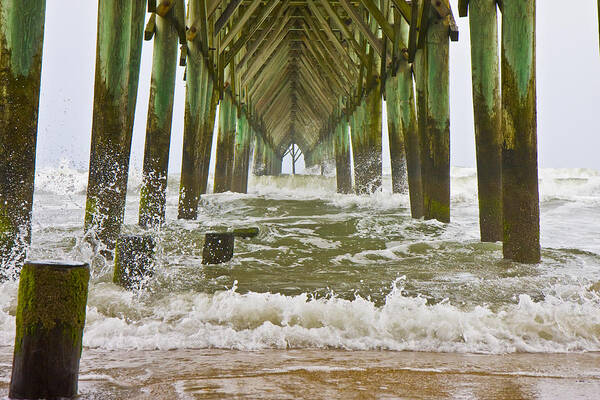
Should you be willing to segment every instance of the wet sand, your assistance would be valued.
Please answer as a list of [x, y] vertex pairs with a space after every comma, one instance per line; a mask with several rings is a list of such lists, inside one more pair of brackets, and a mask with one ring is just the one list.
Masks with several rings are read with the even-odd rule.
[[[223, 398], [300, 399], [334, 398], [347, 399], [594, 399], [600, 397], [600, 353], [562, 354], [518, 354], [494, 355], [376, 351], [303, 350], [276, 350], [249, 352], [222, 350], [129, 351], [111, 351], [84, 349], [80, 373], [80, 399], [210, 399]], [[0, 347], [0, 397], [6, 398], [10, 376], [12, 347]]]

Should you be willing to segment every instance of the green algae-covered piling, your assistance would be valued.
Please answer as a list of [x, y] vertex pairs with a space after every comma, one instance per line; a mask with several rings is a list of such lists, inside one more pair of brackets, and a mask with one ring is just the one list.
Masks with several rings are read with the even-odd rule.
[[231, 98], [230, 94], [226, 93], [222, 99], [219, 114], [219, 125], [217, 143], [214, 183], [214, 193], [220, 193], [230, 191], [232, 182], [233, 172], [234, 154], [236, 131], [236, 119], [237, 109]]
[[121, 235], [118, 241], [115, 255], [113, 281], [116, 284], [128, 289], [140, 289], [144, 287], [148, 279], [152, 277], [154, 273], [153, 268], [155, 245], [154, 239], [148, 235]]
[[398, 82], [400, 77], [398, 75], [389, 77], [386, 81], [386, 98], [387, 120], [390, 154], [392, 181], [392, 189], [393, 193], [405, 193], [407, 189], [406, 164], [406, 155], [404, 143], [404, 138], [401, 125], [400, 116], [400, 106], [398, 88]]
[[[396, 89], [398, 93], [396, 98], [399, 105], [399, 115], [400, 127], [403, 135], [405, 152], [411, 210], [411, 214], [413, 218], [419, 218], [423, 217], [423, 191], [421, 173], [420, 146], [419, 134], [415, 106], [415, 99], [412, 67], [404, 58], [399, 59], [397, 72], [398, 80]], [[407, 24], [398, 13], [395, 13], [395, 21], [399, 20], [400, 26], [399, 33], [405, 43], [408, 43], [409, 28]]]
[[255, 142], [253, 158], [253, 174], [256, 176], [260, 176], [264, 175], [265, 167], [263, 163], [264, 153], [264, 144], [261, 136], [257, 135], [255, 137]]
[[19, 285], [16, 319], [16, 335], [9, 398], [20, 399], [47, 399], [72, 398], [77, 395], [78, 385], [79, 362], [82, 350], [82, 341], [90, 274], [88, 264], [51, 262], [26, 262], [21, 273]]
[[[205, 88], [210, 75], [202, 53], [199, 35], [188, 35], [187, 45], [188, 51], [186, 67], [186, 92], [184, 118], [184, 129], [182, 161], [178, 210], [178, 219], [196, 220], [197, 214], [197, 209], [200, 196], [200, 186], [199, 163], [201, 134], [203, 123], [204, 100], [206, 102]], [[202, 13], [201, 7], [203, 2], [191, 1], [188, 5], [187, 26], [194, 27], [201, 21]]]
[[139, 224], [143, 227], [149, 227], [161, 225], [165, 220], [166, 194], [170, 143], [177, 60], [178, 42], [178, 33], [174, 23], [168, 18], [174, 18], [177, 7], [181, 7], [183, 12], [183, 3], [181, 0], [169, 11], [170, 15], [163, 17], [155, 15], [154, 45], [152, 71], [143, 167], [143, 183], [140, 193]]
[[210, 79], [208, 91], [210, 101], [208, 105], [208, 109], [206, 110], [207, 116], [203, 125], [203, 137], [200, 160], [200, 194], [205, 194], [207, 191], [209, 170], [214, 132], [215, 119], [217, 106], [219, 101], [219, 92], [216, 88], [212, 79]]
[[431, 12], [429, 19], [424, 48], [418, 52], [416, 62], [417, 66], [417, 103], [419, 115], [418, 119], [421, 153], [421, 166], [423, 190], [424, 218], [429, 219], [436, 219], [442, 222], [450, 222], [450, 162], [449, 79], [449, 25], [447, 19], [440, 19]]
[[[417, 124], [412, 67], [401, 55], [397, 62], [396, 76], [389, 76], [386, 85], [386, 94], [388, 114], [388, 127], [391, 157], [392, 161], [392, 182], [394, 192], [405, 191], [404, 172], [407, 176], [412, 218], [419, 218], [423, 217], [423, 200], [420, 158], [419, 135]], [[399, 24], [397, 33], [404, 43], [408, 43], [409, 26], [398, 11], [394, 11], [394, 21]], [[398, 130], [397, 135], [392, 135], [391, 121], [395, 121]], [[403, 148], [404, 154], [399, 150]]]
[[518, 262], [535, 263], [540, 261], [538, 169], [537, 162], [536, 82], [535, 0], [530, 0], [503, 0], [502, 25], [501, 77], [502, 81], [502, 128], [503, 132], [502, 153], [502, 181], [504, 257]]
[[234, 192], [243, 193], [247, 193], [247, 181], [248, 173], [249, 153], [251, 138], [251, 132], [248, 120], [245, 112], [241, 112], [238, 121], [238, 126], [236, 131], [235, 146], [234, 164], [231, 190]]
[[34, 188], [35, 162], [43, 41], [44, 37], [45, 0], [2, 0], [0, 4], [0, 281], [7, 277], [5, 269], [12, 265], [19, 265], [24, 261], [26, 248], [30, 242], [31, 222], [31, 214]]
[[132, 134], [133, 118], [137, 88], [138, 72], [132, 71], [136, 64], [139, 70], [139, 57], [143, 35], [143, 19], [137, 14], [144, 13], [143, 0], [124, 2], [113, 0], [99, 2], [95, 82], [91, 148], [85, 219], [85, 230], [94, 229], [100, 241], [111, 251], [114, 247], [123, 221]]
[[203, 250], [203, 255], [202, 264], [220, 264], [229, 261], [233, 256], [235, 237], [234, 232], [227, 232], [225, 233], [207, 233], [205, 236], [205, 240]]
[[366, 139], [366, 148], [363, 154], [363, 160], [365, 173], [364, 180], [357, 182], [357, 189], [359, 193], [364, 194], [373, 193], [381, 188], [382, 182], [382, 107], [381, 82], [377, 77], [377, 83], [366, 97], [365, 102], [364, 124]]
[[335, 135], [335, 145], [336, 172], [337, 192], [340, 193], [347, 194], [352, 193], [351, 159], [350, 156], [350, 140], [348, 132], [348, 124], [346, 115], [343, 115], [336, 128]]
[[481, 240], [485, 242], [502, 241], [502, 201], [501, 122], [500, 78], [499, 71], [497, 14], [495, 0], [470, 0], [469, 5], [469, 15], [470, 29], [474, 119], [476, 143], [479, 213]]

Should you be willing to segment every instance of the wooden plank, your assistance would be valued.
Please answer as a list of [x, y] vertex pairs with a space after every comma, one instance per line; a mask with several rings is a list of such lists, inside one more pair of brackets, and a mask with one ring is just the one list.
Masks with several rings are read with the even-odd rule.
[[375, 19], [381, 28], [383, 33], [393, 42], [394, 40], [394, 34], [393, 29], [385, 17], [381, 12], [375, 3], [371, 0], [360, 0], [365, 6], [369, 11], [369, 12]]
[[420, 5], [423, 0], [412, 0], [412, 8], [410, 25], [409, 29], [408, 52], [408, 60], [410, 63], [414, 62], [417, 48], [417, 41], [419, 29], [420, 19]]
[[216, 37], [224, 26], [225, 26], [231, 17], [242, 3], [242, 0], [231, 0], [223, 12], [220, 16], [215, 23], [214, 28], [214, 36]]
[[156, 14], [152, 13], [150, 18], [147, 24], [146, 25], [144, 32], [144, 40], [147, 41], [153, 40], [152, 39], [156, 30]]
[[261, 14], [257, 17], [255, 21], [248, 31], [248, 33], [243, 35], [231, 46], [230, 50], [227, 54], [225, 60], [226, 65], [230, 63], [233, 58], [254, 35], [260, 27], [261, 28], [267, 19], [274, 11], [277, 6], [284, 7], [282, 6], [288, 2], [281, 3], [276, 0], [270, 0], [266, 7], [261, 7]]
[[162, 0], [158, 5], [156, 8], [156, 14], [157, 14], [162, 17], [165, 17], [167, 14], [175, 4], [177, 0]]
[[469, 0], [458, 0], [458, 3], [459, 17], [467, 17], [468, 13], [468, 8]]
[[422, 0], [422, 9], [420, 15], [419, 31], [417, 44], [417, 48], [422, 49], [425, 44], [430, 18], [431, 0]]
[[[327, 22], [312, 0], [307, 0], [307, 3], [313, 14], [326, 33], [337, 49], [340, 55], [347, 54], [349, 55], [347, 50], [343, 47], [339, 40], [332, 30]], [[350, 42], [353, 46], [356, 53], [363, 63], [367, 63], [368, 61], [367, 57], [360, 49], [355, 47], [355, 41], [352, 37]], [[328, 0], [321, 0], [322, 4], [329, 6]], [[337, 15], [334, 11], [329, 16]], [[337, 25], [343, 25], [341, 22]]]
[[261, 4], [261, 0], [252, 0], [251, 4], [248, 8], [244, 10], [244, 13], [238, 21], [234, 25], [220, 43], [220, 47], [219, 51], [222, 52], [236, 36], [242, 29], [256, 10]]
[[381, 40], [374, 34], [364, 21], [358, 11], [346, 0], [340, 0], [340, 4], [348, 14], [352, 20], [356, 25], [371, 45], [377, 52], [380, 57], [384, 57], [383, 45]]
[[[406, 21], [409, 24], [412, 19], [412, 9], [411, 5], [404, 0], [392, 0], [393, 3], [396, 9], [399, 11]], [[394, 21], [395, 25], [398, 22]]]

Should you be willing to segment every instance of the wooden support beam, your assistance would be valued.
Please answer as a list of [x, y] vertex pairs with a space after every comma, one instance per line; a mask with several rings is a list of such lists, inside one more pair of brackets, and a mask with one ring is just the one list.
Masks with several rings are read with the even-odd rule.
[[468, 10], [469, 0], [458, 0], [458, 4], [459, 16], [462, 17], [466, 17], [468, 14]]
[[[328, 0], [319, 0], [322, 6], [330, 17], [336, 24], [341, 31], [343, 35], [350, 44], [363, 63], [368, 63], [368, 59], [354, 38], [350, 33], [344, 23], [330, 5]], [[331, 32], [330, 36], [335, 37], [336, 42], [338, 42], [337, 38], [325, 20], [323, 16], [312, 0], [306, 0], [311, 10], [321, 24], [326, 30]], [[343, 47], [340, 42], [340, 47]]]
[[501, 57], [502, 128], [503, 132], [502, 153], [503, 228], [504, 238], [503, 252], [504, 258], [525, 263], [537, 263], [541, 259], [539, 223], [539, 206], [536, 105], [536, 61], [535, 2], [528, 0], [505, 0], [502, 16], [502, 34]]
[[393, 42], [395, 41], [394, 32], [392, 27], [389, 23], [387, 19], [382, 13], [377, 6], [372, 0], [360, 0], [363, 5], [368, 9], [372, 17], [376, 20], [378, 25], [382, 28], [382, 32]]
[[88, 183], [85, 218], [85, 231], [95, 234], [100, 242], [109, 250], [113, 250], [120, 232], [124, 211], [134, 115], [144, 26], [145, 0], [134, 0], [125, 4], [118, 0], [107, 0], [99, 3], [95, 85], [94, 90], [94, 106]]
[[352, 193], [352, 180], [351, 169], [350, 146], [350, 140], [348, 132], [348, 123], [346, 115], [343, 115], [336, 127], [334, 135], [335, 135], [334, 143], [335, 149], [336, 173], [337, 193], [348, 194]]
[[241, 112], [237, 120], [237, 128], [235, 138], [234, 163], [233, 169], [231, 189], [232, 192], [243, 193], [247, 193], [247, 180], [248, 172], [249, 152], [251, 135], [250, 128], [245, 112]]
[[226, 47], [234, 40], [241, 31], [246, 24], [250, 18], [261, 4], [261, 0], [252, 0], [252, 2], [248, 8], [243, 10], [244, 12], [227, 33], [223, 39], [220, 43], [219, 47], [219, 53], [223, 52]]
[[216, 37], [227, 23], [232, 16], [240, 5], [242, 4], [242, 0], [231, 0], [223, 12], [216, 21], [214, 25], [214, 36]]
[[421, 18], [421, 9], [420, 5], [422, 4], [423, 0], [412, 0], [412, 5], [411, 18], [409, 30], [408, 47], [408, 59], [409, 63], [414, 63], [417, 50], [417, 43]]
[[282, 9], [287, 2], [281, 3], [276, 0], [270, 0], [266, 7], [261, 7], [259, 16], [256, 19], [252, 25], [245, 34], [235, 41], [226, 55], [225, 60], [225, 65], [228, 65], [238, 53], [248, 42], [264, 24], [265, 22], [278, 6]]
[[430, 13], [428, 18], [432, 18], [427, 35], [427, 45], [418, 52], [415, 63], [416, 69], [418, 120], [421, 151], [421, 166], [423, 189], [424, 215], [425, 219], [436, 219], [442, 222], [450, 222], [450, 164], [449, 141], [449, 43], [447, 19], [442, 20]]
[[31, 216], [33, 201], [37, 134], [45, 13], [46, 1], [25, 2], [21, 0], [5, 0], [0, 3], [0, 170], [0, 282], [17, 276], [10, 276], [9, 271], [18, 274], [26, 255], [26, 249], [30, 242], [31, 232]]
[[176, 3], [176, 0], [161, 0], [158, 4], [156, 8], [156, 14], [157, 14], [162, 17], [165, 17]]
[[431, 0], [420, 0], [421, 4], [422, 4], [421, 9], [419, 23], [418, 28], [419, 28], [417, 44], [417, 48], [422, 49], [425, 44], [428, 30], [431, 19]]
[[471, 37], [471, 53], [474, 120], [476, 144], [479, 211], [481, 240], [485, 242], [493, 242], [502, 241], [503, 236], [502, 227], [502, 176], [501, 143], [502, 142], [500, 84], [498, 45], [498, 34], [496, 0], [471, 0], [470, 7], [469, 21]]
[[[412, 19], [412, 8], [410, 4], [404, 0], [392, 0], [393, 3], [395, 7], [400, 13], [404, 18], [409, 25]], [[396, 24], [399, 22], [396, 20], [394, 20], [394, 24]]]
[[273, 27], [271, 27], [264, 29], [256, 40], [250, 45], [246, 47], [246, 52], [236, 66], [236, 71], [241, 71], [246, 64], [248, 60], [252, 58], [257, 50], [265, 44], [265, 40], [269, 35], [276, 36], [280, 30], [290, 19], [294, 9], [289, 8], [285, 8], [285, 4], [284, 2], [273, 22]]
[[[206, 89], [211, 78], [209, 70], [202, 55], [201, 44], [192, 38], [187, 44], [189, 54], [186, 71], [186, 89], [182, 161], [178, 210], [178, 219], [196, 220], [198, 203], [200, 198], [200, 156], [199, 152], [201, 139], [201, 133], [205, 116]], [[201, 1], [191, 1], [188, 6], [187, 20], [190, 26], [197, 22], [202, 14]]]
[[[373, 46], [380, 57], [389, 57], [384, 51], [384, 47], [381, 39], [376, 36], [376, 35], [364, 21], [362, 17], [358, 11], [350, 4], [348, 0], [340, 0], [340, 4], [348, 14], [352, 20], [356, 25], [372, 47]], [[388, 60], [391, 61], [391, 58]]]
[[156, 29], [158, 33], [154, 42], [152, 72], [144, 154], [142, 187], [140, 191], [139, 224], [143, 227], [161, 226], [165, 220], [166, 196], [170, 142], [177, 62], [178, 42], [178, 32], [174, 25], [165, 18], [151, 14], [156, 20]]
[[200, 161], [200, 188], [199, 193], [203, 194], [207, 193], [209, 170], [214, 132], [216, 114], [216, 110], [219, 102], [219, 91], [212, 79], [210, 81], [210, 86], [207, 90], [209, 102], [207, 102], [207, 107], [205, 110], [207, 117], [204, 121], [203, 128], [203, 132], [204, 138], [202, 142], [203, 146], [201, 149]]
[[236, 130], [237, 110], [229, 92], [226, 92], [221, 102], [219, 114], [219, 129], [218, 133], [214, 182], [214, 193], [223, 193], [231, 190], [232, 186]]
[[148, 41], [152, 40], [156, 30], [156, 14], [152, 13], [144, 31], [144, 41]]

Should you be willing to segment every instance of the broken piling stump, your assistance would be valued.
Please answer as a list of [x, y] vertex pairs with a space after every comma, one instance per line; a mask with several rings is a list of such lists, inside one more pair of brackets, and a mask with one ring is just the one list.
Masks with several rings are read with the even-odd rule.
[[226, 262], [232, 259], [234, 247], [235, 237], [233, 232], [217, 233], [214, 232], [205, 234], [205, 240], [203, 250], [203, 257], [202, 264], [218, 264]]
[[154, 239], [148, 235], [140, 236], [136, 235], [121, 235], [116, 248], [113, 282], [127, 289], [141, 289], [149, 278], [154, 275], [153, 266], [155, 247]]
[[251, 228], [240, 228], [230, 232], [219, 233], [215, 232], [207, 233], [205, 236], [205, 240], [203, 250], [203, 258], [202, 263], [206, 265], [209, 264], [218, 264], [226, 262], [232, 259], [233, 255], [235, 239], [236, 237], [243, 238], [253, 238], [259, 235], [259, 229], [255, 227]]
[[79, 366], [86, 309], [90, 271], [88, 263], [71, 262], [41, 261], [39, 262], [26, 262], [20, 276], [16, 322], [16, 335], [9, 398], [24, 399], [38, 399], [71, 398], [77, 395]]

